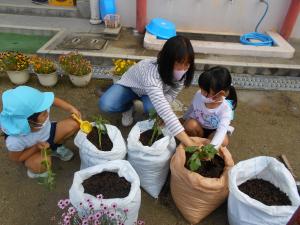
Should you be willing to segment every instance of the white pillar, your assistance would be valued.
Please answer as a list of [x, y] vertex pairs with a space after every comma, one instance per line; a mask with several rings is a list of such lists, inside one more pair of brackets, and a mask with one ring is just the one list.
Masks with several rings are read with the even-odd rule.
[[100, 14], [99, 1], [101, 0], [90, 0], [90, 4], [91, 16], [90, 23], [93, 24], [100, 24], [101, 22], [100, 18]]

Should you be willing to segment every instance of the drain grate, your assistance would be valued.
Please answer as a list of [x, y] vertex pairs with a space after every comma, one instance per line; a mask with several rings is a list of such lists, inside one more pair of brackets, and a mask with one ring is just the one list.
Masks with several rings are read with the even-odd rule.
[[[245, 89], [268, 90], [279, 90], [296, 91], [300, 91], [300, 77], [278, 76], [256, 75], [242, 74], [238, 74], [232, 73], [233, 83], [234, 86], [239, 89]], [[93, 76], [94, 78], [111, 79], [114, 77], [111, 72], [114, 67], [108, 66], [105, 67], [101, 66], [94, 66], [93, 71], [94, 72]], [[195, 74], [194, 79], [192, 83], [194, 86], [198, 86], [198, 79], [202, 71], [196, 71]]]
[[[267, 90], [281, 90], [296, 91], [300, 91], [300, 77], [278, 76], [255, 75], [243, 74], [236, 74], [232, 73], [232, 77], [233, 79], [232, 83], [234, 87], [241, 89], [246, 89]], [[193, 85], [198, 85], [198, 79], [201, 73], [197, 71], [194, 78], [193, 83]]]

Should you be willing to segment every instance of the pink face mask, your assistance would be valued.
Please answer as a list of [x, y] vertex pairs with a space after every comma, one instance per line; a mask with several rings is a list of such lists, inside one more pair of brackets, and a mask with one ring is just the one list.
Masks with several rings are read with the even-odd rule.
[[175, 79], [175, 80], [180, 81], [187, 71], [188, 70], [175, 70], [173, 71], [173, 75]]

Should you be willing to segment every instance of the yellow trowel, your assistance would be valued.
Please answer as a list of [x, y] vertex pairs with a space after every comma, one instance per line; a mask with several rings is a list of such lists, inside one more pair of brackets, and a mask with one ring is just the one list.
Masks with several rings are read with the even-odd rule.
[[83, 121], [74, 114], [71, 115], [73, 119], [77, 121], [80, 125], [80, 127], [81, 131], [82, 131], [87, 134], [91, 132], [92, 131], [92, 127], [93, 127], [91, 123], [88, 121]]

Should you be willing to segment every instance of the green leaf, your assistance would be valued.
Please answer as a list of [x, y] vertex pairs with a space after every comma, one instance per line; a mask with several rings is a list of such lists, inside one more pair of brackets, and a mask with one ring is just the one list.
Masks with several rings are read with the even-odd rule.
[[210, 159], [214, 158], [215, 154], [217, 154], [218, 151], [213, 147], [215, 146], [211, 144], [207, 144], [209, 145], [204, 146], [201, 148], [203, 153], [204, 151], [206, 155], [206, 158]]
[[191, 160], [191, 163], [189, 164], [190, 168], [190, 170], [195, 171], [197, 171], [201, 165], [201, 163], [200, 159], [195, 159], [197, 160]]
[[198, 146], [187, 146], [187, 148], [186, 146], [184, 150], [187, 152], [192, 153], [193, 153], [198, 150]]
[[149, 112], [149, 117], [151, 120], [155, 120], [157, 115], [157, 111], [156, 113], [155, 109], [151, 109]]

